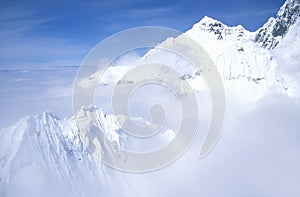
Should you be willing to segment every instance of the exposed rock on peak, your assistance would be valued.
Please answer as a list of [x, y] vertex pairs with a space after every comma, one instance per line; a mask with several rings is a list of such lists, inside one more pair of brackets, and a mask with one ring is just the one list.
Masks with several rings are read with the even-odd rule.
[[296, 22], [300, 15], [300, 1], [298, 0], [287, 0], [281, 8], [277, 14], [276, 18], [271, 17], [268, 21], [262, 28], [258, 29], [256, 33], [255, 40], [261, 46], [268, 49], [272, 49], [276, 47], [281, 40], [286, 34], [289, 30], [292, 25]]

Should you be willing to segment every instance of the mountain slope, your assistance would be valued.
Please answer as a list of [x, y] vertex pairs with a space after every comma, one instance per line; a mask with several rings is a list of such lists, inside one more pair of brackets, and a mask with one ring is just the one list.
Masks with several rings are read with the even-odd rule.
[[290, 80], [290, 84], [291, 82], [295, 88], [294, 87], [293, 94], [299, 96], [300, 90], [300, 85], [298, 81], [300, 77], [300, 23], [300, 19], [298, 18], [294, 25], [293, 25], [281, 41], [271, 53], [275, 56], [277, 61], [280, 68], [280, 72], [284, 73], [289, 76]]
[[[0, 146], [0, 158], [1, 162], [0, 175], [0, 186], [1, 196], [25, 196], [39, 195], [49, 194], [49, 196], [57, 196], [69, 194], [71, 196], [86, 196], [90, 194], [104, 194], [108, 191], [104, 191], [105, 185], [109, 183], [111, 174], [107, 173], [101, 163], [94, 158], [84, 147], [77, 127], [74, 119], [65, 120], [61, 120], [51, 113], [44, 113], [38, 116], [22, 118], [15, 126], [0, 131], [0, 137], [1, 141]], [[92, 107], [85, 110], [91, 114], [86, 119], [98, 121], [103, 126], [100, 131], [106, 134], [111, 134], [117, 136], [116, 131], [119, 128], [108, 118], [104, 118], [102, 110]], [[27, 180], [26, 177], [33, 177], [30, 173], [34, 173], [34, 178]], [[90, 121], [91, 125], [95, 123]], [[28, 185], [27, 189], [24, 185]]]
[[278, 91], [284, 93], [289, 93], [288, 88], [289, 84], [285, 81], [287, 77], [278, 71], [278, 67], [276, 59], [270, 52], [270, 51], [257, 45], [254, 38], [256, 32], [250, 32], [246, 30], [241, 26], [229, 27], [220, 22], [207, 17], [205, 17], [198, 23], [194, 25], [192, 29], [188, 30], [186, 34], [195, 40], [207, 51], [214, 61], [221, 75], [222, 75], [225, 88], [233, 90], [242, 91], [247, 90], [246, 97], [250, 97], [258, 99], [262, 97], [267, 92], [270, 90]]
[[281, 8], [277, 14], [276, 18], [271, 17], [265, 25], [261, 28], [260, 28], [256, 31], [255, 40], [259, 45], [267, 49], [274, 49], [278, 44], [281, 40], [287, 33], [291, 27], [295, 23], [297, 19], [300, 15], [300, 1], [298, 0], [287, 0]]
[[[295, 92], [294, 83], [289, 75], [283, 72], [278, 64], [279, 58], [270, 50], [275, 48], [294, 25], [299, 17], [299, 10], [300, 0], [287, 0], [278, 13], [276, 19], [271, 18], [263, 27], [254, 32], [250, 32], [240, 25], [234, 27], [230, 27], [218, 21], [206, 16], [187, 31], [184, 34], [192, 38], [207, 51], [217, 67], [222, 77], [227, 92], [236, 92], [236, 94], [242, 91], [243, 95], [246, 100], [257, 100], [270, 92], [276, 92], [290, 95]], [[206, 88], [199, 72], [192, 71], [190, 64], [178, 55], [160, 49], [157, 46], [142, 57], [142, 62], [158, 62], [170, 66], [183, 73], [182, 78], [186, 79], [190, 82], [194, 89], [200, 91]], [[100, 84], [116, 83], [117, 80], [111, 82], [112, 75], [118, 78], [127, 72], [131, 64], [137, 64], [134, 62], [127, 65], [118, 65], [109, 70], [104, 80]], [[180, 36], [176, 38], [170, 38], [159, 45], [167, 45], [175, 45]]]
[[[257, 100], [261, 98], [269, 92], [277, 92], [285, 94], [291, 94], [293, 88], [290, 83], [287, 75], [278, 71], [279, 69], [276, 57], [267, 49], [258, 45], [255, 41], [255, 32], [249, 32], [240, 25], [235, 27], [230, 27], [218, 21], [208, 17], [204, 17], [189, 30], [184, 34], [192, 38], [207, 51], [217, 67], [222, 77], [226, 92], [236, 92], [236, 95], [243, 91], [243, 95], [239, 95], [246, 100]], [[175, 68], [186, 74], [183, 77], [189, 81], [195, 90], [201, 91], [203, 88], [203, 82], [201, 82], [201, 75], [198, 73], [192, 73], [186, 68], [191, 67], [178, 56], [156, 48], [150, 51], [143, 57], [148, 61], [158, 61], [167, 65], [175, 65]], [[170, 38], [164, 44], [176, 44], [178, 38]]]

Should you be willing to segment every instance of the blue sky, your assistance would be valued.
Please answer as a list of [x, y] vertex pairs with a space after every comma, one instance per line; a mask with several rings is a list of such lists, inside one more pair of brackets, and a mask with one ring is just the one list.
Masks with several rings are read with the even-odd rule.
[[0, 0], [0, 69], [6, 69], [17, 67], [37, 67], [41, 68], [55, 66], [78, 66], [84, 57], [95, 45], [108, 36], [123, 30], [134, 27], [149, 25], [165, 26], [177, 29], [181, 31], [185, 31], [192, 27], [192, 25], [200, 20], [203, 16], [207, 15], [219, 20], [228, 25], [234, 25], [241, 24], [248, 30], [254, 31], [267, 21], [270, 16], [275, 16], [277, 11], [284, 2], [284, 0], [229, 0], [225, 1], [221, 0], [190, 0], [166, 0], [162, 1], [156, 0], [149, 1], [143, 0], [82, 1], [77, 0], [55, 1], [42, 1], [30, 0], [20, 1], [12, 0], [8, 1]]

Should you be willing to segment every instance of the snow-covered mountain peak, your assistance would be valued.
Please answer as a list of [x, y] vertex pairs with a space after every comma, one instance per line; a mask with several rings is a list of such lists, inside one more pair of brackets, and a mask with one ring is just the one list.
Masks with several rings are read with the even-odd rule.
[[[103, 167], [84, 145], [86, 144], [83, 137], [85, 133], [80, 133], [80, 129], [74, 118], [62, 120], [55, 115], [49, 112], [45, 112], [41, 114], [31, 117], [27, 117], [23, 118], [13, 126], [6, 129], [0, 129], [0, 196], [4, 196], [4, 192], [10, 196], [17, 196], [24, 194], [23, 196], [34, 196], [19, 188], [17, 180], [22, 180], [22, 176], [31, 176], [34, 172], [36, 180], [31, 180], [31, 186], [38, 184], [38, 188], [43, 188], [43, 193], [49, 192], [49, 196], [59, 196], [59, 192], [65, 193], [64, 189], [72, 196], [88, 196], [89, 192], [94, 193], [93, 189], [97, 190], [100, 185], [106, 184], [105, 177], [109, 177], [109, 173], [104, 176]], [[85, 121], [90, 132], [101, 133], [106, 137], [107, 141], [117, 145], [120, 141], [116, 132], [117, 127], [111, 115], [105, 115], [102, 110], [94, 106], [84, 108], [84, 113], [80, 113], [81, 120]], [[102, 195], [106, 191], [98, 191]], [[44, 196], [37, 193], [35, 196]], [[30, 192], [35, 191], [29, 188]], [[14, 190], [9, 190], [9, 188], [14, 188]], [[104, 145], [100, 144], [101, 148]], [[101, 152], [102, 149], [97, 151]]]
[[287, 33], [291, 27], [291, 26], [295, 24], [296, 20], [299, 18], [300, 14], [300, 1], [298, 0], [287, 0], [283, 5], [278, 12], [276, 16], [276, 18], [271, 17], [264, 25], [263, 27], [259, 28], [256, 32], [255, 41], [261, 46], [267, 49], [274, 49], [282, 39]]
[[277, 14], [277, 17], [284, 17], [286, 21], [286, 22], [290, 22], [288, 20], [295, 17], [299, 17], [299, 7], [300, 1], [298, 0], [286, 0], [286, 1], [282, 7], [280, 9]]
[[[286, 77], [277, 71], [278, 69], [276, 60], [270, 52], [269, 50], [259, 46], [255, 42], [255, 32], [250, 32], [242, 27], [241, 25], [231, 27], [208, 17], [204, 17], [200, 22], [196, 24], [189, 30], [184, 33], [192, 38], [205, 49], [214, 61], [221, 75], [222, 75], [225, 87], [231, 87], [230, 89], [239, 91], [248, 89], [250, 93], [245, 97], [257, 99], [261, 98], [264, 94], [272, 89], [280, 92], [289, 94], [288, 90], [288, 86], [286, 82]], [[270, 19], [271, 22], [276, 19]]]
[[[240, 25], [231, 27], [220, 22], [219, 21], [206, 16], [187, 31], [184, 34], [190, 37], [198, 43], [211, 57], [218, 69], [223, 79], [224, 85], [227, 90], [233, 91], [237, 91], [237, 94], [243, 92], [246, 100], [256, 100], [261, 98], [270, 91], [277, 91], [286, 94], [290, 94], [290, 89], [293, 89], [287, 83], [286, 76], [279, 72], [276, 59], [270, 52], [268, 49], [258, 46], [255, 40], [255, 32], [250, 32]], [[167, 64], [174, 65], [178, 65], [179, 58], [173, 55], [165, 53], [156, 48], [149, 51], [146, 56], [149, 61], [154, 60], [158, 60]], [[188, 76], [190, 82], [196, 90], [201, 90], [203, 86], [199, 83], [201, 76], [197, 76], [192, 71], [183, 76]], [[176, 43], [180, 37], [168, 39], [164, 42]], [[188, 67], [183, 62], [180, 68]]]
[[206, 16], [199, 21], [199, 22], [195, 24], [191, 30], [196, 31], [202, 31], [212, 33], [214, 34], [217, 40], [229, 39], [238, 40], [245, 40], [249, 32], [241, 25], [230, 27], [217, 20], [214, 19], [207, 16]]
[[[120, 145], [119, 136], [117, 132], [120, 127], [119, 127], [114, 115], [108, 115], [104, 114], [103, 110], [98, 108], [94, 105], [87, 107], [83, 107], [75, 114], [76, 124], [78, 128], [80, 135], [81, 139], [84, 143], [85, 147], [87, 149], [101, 158], [103, 153], [103, 149], [104, 143], [98, 140], [105, 139], [114, 147], [115, 151], [119, 151]], [[103, 137], [98, 136], [100, 132]], [[93, 145], [93, 149], [89, 148]], [[93, 142], [93, 144], [89, 143]]]
[[200, 22], [196, 24], [200, 24], [199, 23], [202, 24], [203, 25], [208, 24], [206, 25], [217, 23], [215, 24], [219, 23], [223, 25], [225, 25], [223, 23], [219, 21], [208, 16], [205, 16], [199, 21]]

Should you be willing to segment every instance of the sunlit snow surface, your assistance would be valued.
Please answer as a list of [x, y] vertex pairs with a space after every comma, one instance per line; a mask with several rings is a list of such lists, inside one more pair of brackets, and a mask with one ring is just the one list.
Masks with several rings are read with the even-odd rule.
[[[240, 26], [230, 27], [206, 17], [185, 33], [200, 43], [208, 51], [218, 68], [223, 78], [226, 94], [226, 117], [221, 138], [212, 152], [203, 159], [199, 159], [199, 149], [210, 121], [211, 110], [209, 96], [200, 75], [187, 72], [186, 78], [193, 86], [199, 99], [199, 108], [201, 115], [199, 133], [189, 149], [180, 159], [163, 169], [145, 174], [135, 174], [119, 172], [103, 165], [84, 148], [83, 139], [76, 126], [71, 107], [73, 81], [77, 71], [76, 67], [39, 70], [14, 69], [0, 71], [0, 94], [1, 98], [0, 125], [0, 196], [151, 196], [300, 196], [300, 131], [300, 96], [299, 92], [300, 78], [300, 21], [296, 22], [274, 50], [268, 50], [259, 46], [253, 41], [254, 33], [249, 32]], [[96, 126], [117, 148], [144, 151], [157, 148], [173, 139], [178, 124], [176, 120], [179, 109], [173, 108], [172, 118], [168, 120], [167, 125], [157, 137], [149, 141], [138, 141], [124, 134], [115, 121], [108, 108], [101, 109], [91, 105], [81, 116], [86, 119], [86, 124]], [[130, 54], [108, 71], [106, 78], [100, 81], [96, 94], [96, 103], [99, 107], [106, 106], [110, 100], [106, 96], [109, 84], [117, 82], [110, 79], [119, 77], [135, 61], [144, 61], [148, 58], [153, 58], [163, 63], [177, 63], [182, 70], [186, 69], [184, 62], [156, 49], [152, 49], [141, 60], [138, 56]], [[132, 113], [137, 124], [147, 124], [149, 118], [144, 109], [145, 105], [152, 103], [156, 98], [144, 98], [142, 90], [132, 103]], [[161, 89], [154, 86], [151, 90], [154, 94], [163, 93], [162, 101], [171, 109], [176, 100]], [[56, 114], [67, 119], [61, 119], [49, 112], [42, 113], [49, 110]], [[217, 24], [212, 31], [210, 24]]]

